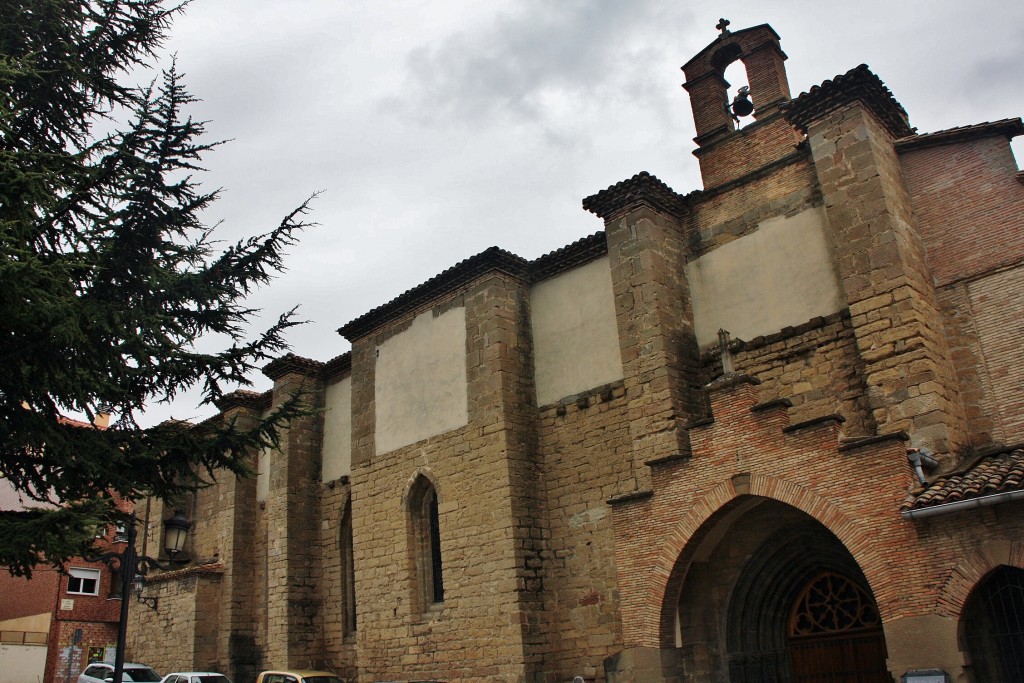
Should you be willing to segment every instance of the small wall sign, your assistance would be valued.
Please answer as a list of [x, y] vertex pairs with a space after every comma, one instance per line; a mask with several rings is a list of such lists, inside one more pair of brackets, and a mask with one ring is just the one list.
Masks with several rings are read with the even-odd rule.
[[902, 676], [902, 683], [951, 683], [951, 679], [947, 673], [940, 669], [910, 671]]

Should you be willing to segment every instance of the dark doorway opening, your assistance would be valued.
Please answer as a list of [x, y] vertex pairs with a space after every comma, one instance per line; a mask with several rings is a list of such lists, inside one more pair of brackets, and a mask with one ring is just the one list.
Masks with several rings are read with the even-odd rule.
[[1006, 681], [1024, 681], [1024, 570], [1011, 567], [1002, 567], [990, 575], [976, 587], [965, 605], [962, 617], [962, 626], [965, 649], [970, 654], [976, 683], [1000, 683]]
[[734, 500], [708, 521], [682, 556], [688, 563], [678, 598], [675, 642], [680, 654], [682, 670], [694, 681], [712, 683], [891, 683], [892, 677], [886, 666], [887, 652], [878, 608], [862, 570], [845, 545], [820, 522], [791, 506], [768, 499], [753, 497]]

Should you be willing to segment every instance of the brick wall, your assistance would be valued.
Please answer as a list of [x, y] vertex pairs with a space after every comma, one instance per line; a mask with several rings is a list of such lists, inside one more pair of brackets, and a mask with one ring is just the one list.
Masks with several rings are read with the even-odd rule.
[[[1024, 327], [1024, 268], [1019, 267], [994, 273], [986, 277], [968, 282], [965, 287], [972, 316], [973, 329], [977, 340], [974, 362], [963, 365], [964, 374], [976, 371], [984, 399], [982, 417], [992, 421], [992, 434], [995, 440], [1009, 444], [1024, 442], [1024, 392], [1020, 391], [1024, 383], [1024, 363], [1021, 363], [1020, 344]], [[964, 376], [965, 386], [976, 389], [977, 385], [969, 384], [970, 379]], [[983, 435], [980, 440], [984, 445], [985, 439]]]
[[[52, 623], [47, 645], [47, 661], [43, 680], [48, 683], [66, 683], [69, 679], [74, 682], [87, 665], [90, 649], [114, 647], [117, 641], [117, 625], [106, 622], [72, 621], [59, 620]], [[80, 637], [77, 644], [74, 644], [76, 633], [80, 631]]]
[[[865, 442], [861, 447], [841, 446], [842, 424], [834, 421], [792, 424], [783, 407], [758, 408], [759, 387], [741, 380], [721, 381], [712, 393], [713, 422], [691, 430], [692, 458], [662, 462], [654, 466], [652, 494], [625, 499], [612, 505], [625, 647], [672, 647], [676, 645], [674, 615], [686, 581], [696, 582], [697, 592], [707, 591], [716, 611], [712, 624], [719, 623], [728, 600], [729, 574], [748, 562], [751, 544], [742, 539], [756, 530], [752, 525], [776, 522], [743, 515], [742, 503], [756, 497], [775, 499], [821, 523], [842, 542], [866, 577], [881, 612], [893, 664], [913, 664], [905, 625], [940, 610], [942, 601], [967, 599], [964, 590], [947, 586], [949, 568], [969, 557], [970, 573], [978, 574], [973, 562], [991, 568], [993, 561], [985, 559], [985, 544], [1015, 544], [1021, 523], [1012, 508], [950, 517], [921, 525], [904, 522], [896, 512], [912, 481], [901, 440]], [[955, 646], [956, 630], [954, 621], [949, 629], [934, 629], [950, 640], [949, 671], [961, 671], [964, 663]], [[692, 666], [719, 666], [711, 658], [702, 662], [692, 647], [688, 650]], [[715, 571], [701, 573], [700, 564], [719, 556]], [[731, 546], [741, 553], [731, 561], [723, 559]], [[695, 635], [683, 633], [692, 645]], [[1000, 529], [996, 518], [1009, 526]], [[725, 654], [705, 651], [706, 656]]]
[[8, 572], [0, 572], [0, 595], [8, 596], [0, 604], [0, 621], [52, 612], [57, 598], [58, 588], [62, 580], [58, 572], [52, 568], [40, 567], [33, 571], [31, 579], [11, 576]]
[[1024, 440], [1024, 428], [1019, 388], [1024, 380], [1017, 351], [1024, 309], [1020, 266], [1024, 259], [1024, 188], [1017, 176], [1018, 170], [1006, 135], [996, 130], [983, 135], [940, 145], [913, 147], [900, 154], [924, 243], [945, 314], [945, 331], [956, 367], [972, 445], [983, 446], [996, 442], [1015, 443]]
[[912, 150], [901, 153], [900, 159], [911, 195], [921, 238], [927, 250], [930, 265], [937, 286], [941, 287], [960, 279], [979, 275], [1024, 260], [1024, 186], [1016, 176], [1018, 170], [1009, 142], [1003, 134], [973, 140]]

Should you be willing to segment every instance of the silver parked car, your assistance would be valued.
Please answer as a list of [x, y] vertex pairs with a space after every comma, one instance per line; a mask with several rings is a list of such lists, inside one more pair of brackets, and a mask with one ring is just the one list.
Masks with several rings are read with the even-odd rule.
[[162, 679], [161, 683], [231, 683], [230, 679], [221, 673], [211, 672], [177, 672], [168, 674]]
[[[125, 662], [123, 666], [123, 683], [157, 683], [162, 678], [150, 667], [143, 664]], [[78, 677], [78, 683], [105, 683], [113, 679], [114, 665], [104, 662], [98, 662], [89, 665]]]

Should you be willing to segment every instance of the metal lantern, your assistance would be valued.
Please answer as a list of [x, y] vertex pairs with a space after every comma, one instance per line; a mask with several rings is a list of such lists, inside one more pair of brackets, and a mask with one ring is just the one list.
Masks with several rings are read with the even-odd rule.
[[173, 516], [164, 522], [165, 536], [165, 549], [168, 555], [172, 558], [182, 551], [185, 545], [189, 529], [191, 525], [187, 520], [182, 510], [176, 510]]

